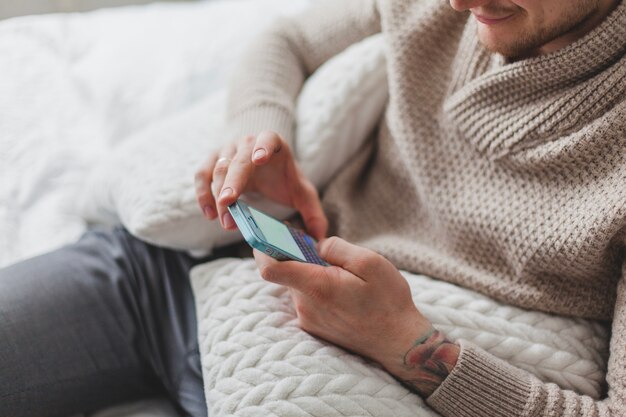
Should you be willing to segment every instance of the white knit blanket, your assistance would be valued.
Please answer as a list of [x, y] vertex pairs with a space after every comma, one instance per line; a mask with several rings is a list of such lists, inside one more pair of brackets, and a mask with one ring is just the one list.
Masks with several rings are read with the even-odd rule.
[[[212, 417], [227, 416], [338, 416], [437, 416], [422, 400], [373, 363], [309, 335], [298, 328], [296, 316], [287, 289], [261, 280], [253, 260], [223, 259], [193, 268], [192, 275], [199, 321], [199, 338], [206, 395]], [[599, 398], [604, 377], [608, 335], [607, 329], [598, 323], [578, 319], [564, 318], [504, 305], [477, 293], [423, 276], [405, 273], [417, 305], [433, 324], [454, 339], [468, 340], [499, 357], [534, 374], [543, 381], [556, 383], [563, 388]]]

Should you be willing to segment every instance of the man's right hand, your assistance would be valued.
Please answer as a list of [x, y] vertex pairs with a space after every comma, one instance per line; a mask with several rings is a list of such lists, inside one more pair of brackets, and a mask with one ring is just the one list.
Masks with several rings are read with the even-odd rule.
[[275, 132], [263, 132], [256, 137], [248, 136], [234, 143], [229, 144], [211, 154], [196, 174], [195, 179], [197, 199], [206, 217], [210, 219], [219, 218], [222, 226], [229, 231], [237, 227], [226, 207], [234, 202], [245, 192], [257, 192], [276, 202], [295, 208], [302, 217], [308, 233], [317, 239], [325, 238], [328, 226], [327, 218], [323, 212], [316, 188], [302, 173], [298, 167], [288, 144]]

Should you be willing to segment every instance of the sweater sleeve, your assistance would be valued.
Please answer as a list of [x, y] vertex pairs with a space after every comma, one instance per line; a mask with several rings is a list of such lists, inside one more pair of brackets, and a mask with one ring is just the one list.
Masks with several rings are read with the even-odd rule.
[[461, 352], [455, 368], [439, 387], [427, 400], [429, 405], [444, 416], [467, 417], [525, 416], [532, 417], [556, 417], [560, 416], [583, 417], [611, 417], [626, 416], [626, 265], [624, 265], [618, 288], [611, 333], [610, 352], [606, 379], [608, 384], [608, 396], [598, 401], [588, 396], [581, 395], [569, 390], [564, 390], [552, 383], [543, 383], [534, 376], [503, 361], [469, 343], [461, 342]]
[[294, 132], [294, 114], [296, 98], [306, 78], [326, 61], [352, 44], [368, 36], [380, 32], [380, 21], [374, 0], [321, 0], [299, 15], [278, 20], [249, 45], [242, 61], [230, 84], [227, 112], [227, 126], [229, 139], [235, 139], [250, 134], [254, 135], [264, 130], [273, 130], [280, 134], [288, 143], [292, 143]]

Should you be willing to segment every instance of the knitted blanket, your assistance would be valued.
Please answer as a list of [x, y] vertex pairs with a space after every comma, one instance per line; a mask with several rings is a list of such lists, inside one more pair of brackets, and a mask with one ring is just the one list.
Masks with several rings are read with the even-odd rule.
[[[223, 259], [195, 267], [191, 274], [199, 322], [199, 338], [205, 388], [211, 416], [363, 416], [424, 417], [437, 415], [423, 401], [375, 364], [308, 334], [298, 328], [296, 315], [286, 288], [265, 282], [259, 275], [253, 260]], [[404, 273], [410, 285], [415, 303], [434, 325], [452, 338], [469, 340], [491, 353], [534, 374], [541, 379], [595, 398], [600, 398], [605, 370], [605, 361], [608, 350], [608, 330], [597, 322], [560, 317], [504, 305], [472, 291], [423, 276]]]

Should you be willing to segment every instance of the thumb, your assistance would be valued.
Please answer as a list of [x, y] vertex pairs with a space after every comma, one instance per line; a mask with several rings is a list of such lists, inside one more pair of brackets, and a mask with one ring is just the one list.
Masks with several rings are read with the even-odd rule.
[[328, 291], [330, 284], [330, 280], [327, 270], [328, 268], [323, 266], [295, 261], [277, 261], [254, 249], [254, 256], [257, 262], [261, 276], [267, 281], [292, 288], [308, 296], [323, 297]]
[[321, 241], [318, 245], [318, 250], [321, 257], [329, 263], [340, 267], [350, 272], [365, 281], [369, 281], [378, 275], [385, 273], [385, 269], [387, 262], [382, 256], [370, 250], [350, 243], [338, 237], [332, 237]]

